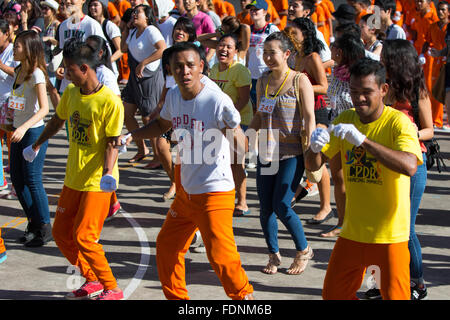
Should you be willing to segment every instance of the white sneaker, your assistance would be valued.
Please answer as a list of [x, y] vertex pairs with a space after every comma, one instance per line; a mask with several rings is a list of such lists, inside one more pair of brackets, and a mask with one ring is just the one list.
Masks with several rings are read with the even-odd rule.
[[200, 231], [197, 231], [194, 236], [194, 238], [192, 242], [190, 247], [192, 252], [198, 253], [202, 253], [206, 252], [206, 247], [205, 249], [204, 245]]

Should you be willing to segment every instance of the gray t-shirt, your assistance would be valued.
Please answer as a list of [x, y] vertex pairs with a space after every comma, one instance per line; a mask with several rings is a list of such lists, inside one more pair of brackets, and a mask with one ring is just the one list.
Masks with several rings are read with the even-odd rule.
[[406, 35], [404, 30], [399, 26], [395, 24], [392, 24], [386, 31], [386, 40], [404, 39], [404, 40], [406, 39]]

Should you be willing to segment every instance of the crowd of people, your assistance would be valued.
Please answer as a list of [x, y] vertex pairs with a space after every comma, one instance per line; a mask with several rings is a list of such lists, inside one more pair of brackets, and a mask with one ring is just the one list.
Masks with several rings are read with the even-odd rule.
[[[296, 252], [287, 274], [301, 275], [314, 255], [294, 206], [307, 196], [320, 195], [320, 208], [307, 224], [320, 224], [337, 215], [339, 222], [320, 236], [338, 237], [329, 262], [322, 293], [324, 299], [355, 299], [367, 266], [376, 265], [381, 268], [381, 286], [365, 292], [368, 299], [422, 299], [427, 296], [420, 243], [415, 232], [415, 222], [427, 179], [425, 142], [433, 138], [434, 130], [449, 130], [450, 72], [445, 73], [445, 101], [439, 101], [432, 93], [449, 56], [448, 3], [442, 0], [436, 5], [430, 0], [349, 0], [336, 8], [331, 0], [241, 0], [239, 9], [226, 0], [4, 0], [0, 8], [0, 121], [3, 150], [9, 155], [4, 167], [0, 161], [1, 188], [10, 190], [4, 197], [19, 200], [29, 223], [19, 241], [29, 248], [43, 246], [53, 239], [62, 253], [87, 281], [78, 289], [66, 295], [68, 299], [118, 300], [124, 298], [98, 240], [104, 223], [115, 216], [121, 207], [118, 197], [119, 175], [117, 160], [119, 152], [134, 142], [138, 152], [128, 159], [129, 164], [143, 162], [153, 150], [153, 158], [144, 168], [165, 171], [171, 185], [161, 198], [173, 201], [156, 240], [158, 274], [166, 299], [190, 299], [186, 289], [184, 256], [192, 243], [199, 240], [227, 295], [233, 299], [253, 299], [253, 288], [241, 264], [233, 233], [233, 219], [251, 213], [246, 199], [247, 169], [255, 167], [261, 229], [267, 245], [268, 263], [260, 269], [268, 276], [277, 272], [282, 259], [278, 245], [278, 218], [292, 237]], [[52, 226], [42, 175], [49, 140], [62, 129], [66, 131], [68, 143], [66, 175]], [[0, 236], [0, 263], [6, 260], [6, 249]], [[198, 150], [212, 152], [210, 157], [198, 158]], [[331, 205], [331, 180], [334, 185], [335, 209]], [[51, 119], [44, 122], [50, 111], [49, 98], [54, 109]], [[379, 204], [367, 209], [367, 201]]]

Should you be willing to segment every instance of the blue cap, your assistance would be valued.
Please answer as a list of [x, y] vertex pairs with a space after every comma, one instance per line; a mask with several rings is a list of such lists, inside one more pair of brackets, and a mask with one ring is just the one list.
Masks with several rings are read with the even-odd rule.
[[267, 11], [268, 7], [268, 5], [266, 1], [264, 0], [253, 0], [251, 3], [246, 6], [246, 9], [249, 9], [251, 7], [256, 7], [258, 9], [263, 9]]

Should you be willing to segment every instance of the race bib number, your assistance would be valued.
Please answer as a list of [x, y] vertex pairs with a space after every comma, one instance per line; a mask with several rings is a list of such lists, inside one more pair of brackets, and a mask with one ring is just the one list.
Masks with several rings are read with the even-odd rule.
[[9, 98], [8, 104], [8, 108], [20, 111], [23, 111], [25, 107], [26, 100], [24, 97], [20, 97], [12, 95]]
[[258, 111], [261, 112], [265, 113], [272, 114], [273, 111], [275, 107], [276, 101], [276, 99], [269, 99], [265, 97], [263, 97], [260, 102], [259, 106], [258, 107]]

